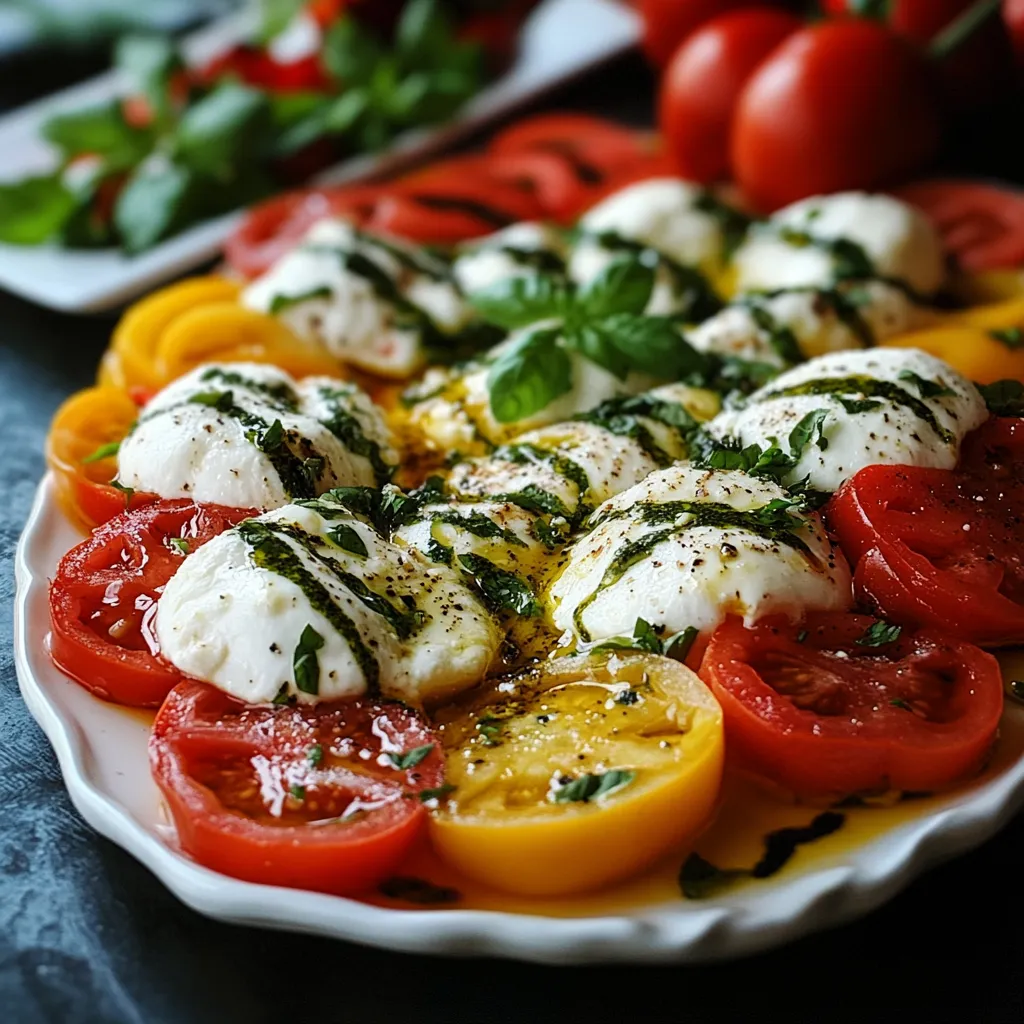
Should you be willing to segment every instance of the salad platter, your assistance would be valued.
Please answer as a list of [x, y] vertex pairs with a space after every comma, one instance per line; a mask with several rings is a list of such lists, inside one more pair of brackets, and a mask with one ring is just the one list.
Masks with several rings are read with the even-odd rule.
[[[390, 142], [387, 149], [353, 155], [315, 172], [317, 183], [337, 183], [391, 174], [449, 146], [487, 123], [497, 120], [563, 82], [629, 49], [638, 38], [639, 26], [635, 13], [611, 0], [545, 0], [523, 24], [514, 62], [445, 122], [407, 130]], [[134, 252], [92, 242], [80, 248], [53, 243], [30, 246], [0, 243], [0, 286], [41, 304], [70, 312], [93, 312], [114, 309], [143, 292], [215, 258], [242, 213], [236, 209], [208, 218]], [[5, 153], [0, 188], [24, 178], [49, 175], [60, 160], [57, 149], [40, 134], [45, 123], [80, 110], [100, 109], [129, 90], [125, 70], [110, 72], [0, 118], [0, 145]], [[255, 31], [251, 11], [200, 30], [182, 44], [182, 52], [189, 65], [205, 65]]]
[[985, 840], [1024, 803], [1024, 448], [1024, 300], [1015, 266], [978, 260], [978, 238], [948, 213], [1019, 201], [995, 187], [944, 181], [884, 192], [828, 189], [760, 214], [733, 189], [681, 179], [657, 137], [580, 114], [544, 114], [504, 128], [480, 152], [457, 156], [383, 184], [326, 186], [272, 199], [248, 212], [224, 247], [231, 274], [189, 278], [138, 301], [119, 320], [93, 386], [67, 399], [50, 427], [47, 475], [19, 548], [16, 658], [24, 698], [53, 741], [72, 797], [89, 821], [149, 866], [184, 901], [210, 915], [421, 952], [499, 955], [558, 962], [710, 959], [755, 951], [870, 910], [930, 864]]

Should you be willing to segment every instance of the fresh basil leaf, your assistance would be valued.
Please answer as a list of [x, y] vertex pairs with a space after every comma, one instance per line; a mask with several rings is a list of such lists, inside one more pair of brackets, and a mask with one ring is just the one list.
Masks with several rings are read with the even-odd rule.
[[166, 119], [169, 113], [170, 101], [169, 81], [172, 75], [184, 65], [180, 55], [170, 37], [155, 35], [126, 35], [118, 40], [115, 51], [115, 65], [128, 79], [130, 91], [145, 96], [159, 119]]
[[631, 637], [612, 637], [597, 644], [590, 648], [587, 653], [600, 653], [619, 650], [634, 650], [661, 655], [663, 651], [662, 641], [654, 629], [645, 619], [637, 617]]
[[120, 447], [121, 441], [114, 441], [102, 445], [80, 461], [84, 464], [89, 464], [113, 457], [117, 455]]
[[269, 122], [269, 107], [265, 92], [227, 80], [188, 109], [181, 118], [175, 137], [174, 152], [180, 162], [197, 172], [222, 181], [231, 181], [243, 165], [254, 158]]
[[578, 351], [590, 361], [607, 370], [620, 380], [625, 380], [631, 369], [630, 359], [620, 349], [609, 332], [605, 331], [601, 323], [585, 323], [568, 335], [568, 340]]
[[198, 182], [191, 170], [172, 163], [167, 165], [146, 167], [145, 163], [136, 169], [119, 195], [114, 208], [114, 223], [128, 253], [140, 253], [173, 233], [192, 216], [198, 199]]
[[662, 643], [664, 656], [681, 662], [685, 661], [699, 634], [699, 630], [693, 626], [689, 626], [669, 637]]
[[830, 410], [823, 408], [811, 411], [802, 418], [791, 431], [788, 439], [794, 463], [798, 461], [809, 444], [815, 443], [821, 452], [828, 449], [828, 441], [824, 434], [824, 425], [830, 414]]
[[315, 743], [306, 751], [306, 759], [308, 764], [312, 767], [317, 767], [323, 762], [324, 756], [323, 746], [319, 743]]
[[682, 336], [677, 326], [668, 318], [621, 313], [606, 318], [597, 325], [628, 361], [633, 369], [663, 379], [676, 380], [698, 372], [705, 366], [705, 360]]
[[1014, 379], [1005, 379], [986, 385], [976, 385], [985, 402], [988, 409], [993, 415], [1004, 417], [1024, 417], [1024, 383]]
[[840, 403], [846, 412], [852, 414], [859, 414], [871, 411], [881, 407], [882, 403], [880, 401], [872, 399], [854, 399], [836, 395], [835, 397]]
[[293, 665], [296, 687], [302, 692], [314, 695], [319, 693], [320, 668], [317, 653], [325, 644], [324, 638], [311, 625], [307, 624], [301, 634], [293, 656]]
[[435, 788], [430, 788], [421, 790], [416, 794], [421, 803], [426, 803], [435, 800], [442, 800], [455, 790], [457, 786], [447, 783], [445, 783], [440, 786]]
[[412, 65], [421, 65], [431, 61], [441, 54], [449, 44], [452, 34], [451, 26], [440, 4], [435, 0], [412, 0], [405, 5], [395, 31], [395, 47], [401, 59]]
[[343, 523], [337, 525], [327, 533], [327, 538], [342, 549], [360, 557], [367, 557], [368, 550], [361, 536], [352, 526]]
[[76, 208], [76, 197], [62, 182], [59, 174], [25, 179], [9, 184], [0, 184], [0, 242], [18, 245], [38, 245], [52, 238], [57, 234]]
[[458, 561], [464, 570], [473, 577], [484, 599], [490, 607], [500, 611], [509, 611], [521, 616], [532, 617], [540, 615], [542, 608], [531, 586], [515, 574], [499, 568], [494, 563], [483, 557], [470, 553], [457, 555]]
[[559, 344], [557, 330], [534, 330], [524, 334], [500, 354], [490, 368], [487, 380], [490, 398], [490, 410], [499, 423], [514, 423], [533, 415], [572, 389], [572, 365], [568, 354]]
[[169, 539], [170, 546], [176, 551], [183, 556], [189, 554], [190, 548], [188, 541], [186, 539], [179, 537], [173, 537]]
[[329, 27], [324, 39], [321, 59], [327, 72], [347, 88], [368, 84], [373, 77], [375, 70], [384, 58], [378, 41], [350, 15], [345, 15]]
[[924, 378], [910, 370], [905, 369], [898, 374], [898, 378], [911, 384], [915, 387], [923, 399], [936, 398], [955, 395], [955, 391], [940, 383]]
[[54, 116], [42, 124], [41, 135], [62, 151], [65, 160], [85, 154], [95, 155], [103, 159], [105, 167], [118, 169], [133, 166], [149, 152], [153, 141], [150, 133], [131, 126], [125, 121], [119, 101]]
[[631, 783], [635, 777], [635, 772], [625, 770], [613, 769], [605, 772], [585, 774], [572, 779], [553, 792], [554, 802], [588, 802], [606, 795]]
[[115, 478], [109, 481], [109, 485], [119, 491], [124, 495], [125, 503], [125, 507], [128, 508], [135, 493], [135, 489], [131, 487], [122, 484], [118, 479]]
[[229, 412], [233, 408], [234, 402], [234, 393], [231, 389], [223, 391], [213, 390], [194, 393], [187, 401], [191, 404], [207, 406], [223, 413]]
[[428, 743], [403, 753], [389, 753], [388, 757], [392, 764], [399, 770], [410, 770], [418, 765], [429, 756], [435, 748], [435, 743]]
[[1019, 327], [1010, 327], [1003, 329], [996, 329], [988, 331], [988, 335], [1005, 346], [1008, 350], [1015, 351], [1021, 349], [1024, 345], [1024, 331]]
[[856, 640], [857, 645], [871, 647], [883, 646], [896, 642], [900, 637], [902, 630], [901, 626], [887, 623], [883, 620], [878, 620], [871, 625], [861, 637]]
[[304, 9], [308, 5], [308, 0], [259, 0], [260, 24], [257, 41], [264, 44], [268, 43], [283, 32]]
[[583, 314], [588, 318], [601, 319], [620, 313], [640, 315], [644, 311], [650, 299], [655, 284], [655, 270], [632, 255], [621, 255], [616, 257], [587, 284], [580, 289], [578, 296], [578, 304]]
[[504, 279], [487, 288], [468, 295], [468, 302], [483, 318], [508, 330], [530, 326], [542, 320], [563, 317], [569, 305], [569, 294], [564, 284], [554, 277], [538, 274]]
[[292, 294], [275, 294], [271, 301], [269, 309], [270, 314], [275, 315], [296, 305], [308, 301], [321, 298], [330, 298], [333, 293], [330, 287], [325, 285], [310, 289], [304, 292]]

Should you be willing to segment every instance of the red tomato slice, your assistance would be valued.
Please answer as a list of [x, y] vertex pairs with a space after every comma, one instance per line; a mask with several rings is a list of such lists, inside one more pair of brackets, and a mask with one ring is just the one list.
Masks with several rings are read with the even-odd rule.
[[[205, 684], [186, 680], [171, 691], [155, 719], [150, 745], [151, 767], [169, 806], [183, 849], [208, 868], [248, 881], [338, 894], [362, 891], [392, 873], [425, 824], [426, 811], [417, 794], [442, 785], [445, 768], [441, 749], [421, 716], [404, 705], [367, 700], [293, 707], [248, 706]], [[412, 752], [415, 764], [402, 770], [393, 761]]]
[[329, 216], [345, 216], [362, 226], [381, 195], [381, 187], [371, 185], [330, 189], [310, 190], [286, 193], [258, 205], [249, 210], [240, 226], [230, 235], [225, 244], [225, 256], [233, 268], [248, 277], [254, 277], [264, 272], [278, 259], [293, 248], [297, 242], [315, 222]]
[[742, 765], [801, 795], [850, 795], [898, 790], [910, 792], [933, 791], [964, 779], [982, 767], [996, 735], [1003, 702], [1001, 673], [996, 659], [977, 648], [933, 630], [903, 631], [895, 641], [871, 647], [858, 643], [877, 620], [861, 614], [819, 613], [796, 625], [775, 616], [747, 629], [739, 619], [730, 619], [714, 633], [699, 671], [722, 705], [730, 754]]
[[[891, 621], [932, 626], [953, 636], [987, 646], [1024, 642], [1024, 491], [1018, 439], [1021, 428], [1014, 429], [1015, 461], [998, 474], [966, 470], [950, 471], [913, 467], [871, 466], [860, 471], [836, 493], [824, 513], [854, 571], [856, 594]], [[984, 440], [972, 439], [968, 450], [984, 447]]]
[[546, 151], [584, 158], [588, 153], [596, 162], [619, 161], [650, 155], [656, 148], [656, 141], [653, 136], [608, 120], [581, 114], [555, 112], [536, 116], [516, 123], [499, 132], [488, 145], [488, 153], [495, 156], [503, 156], [532, 151]]
[[95, 530], [91, 537], [69, 551], [62, 559], [50, 588], [51, 656], [58, 669], [103, 699], [133, 706], [157, 707], [182, 674], [161, 658], [151, 624], [160, 591], [188, 553], [256, 511], [195, 504], [188, 500], [167, 500], [121, 513]]
[[947, 251], [952, 254], [963, 269], [974, 272], [998, 268], [1017, 267], [1024, 262], [1024, 192], [966, 181], [944, 179], [918, 182], [894, 190], [893, 195], [920, 208], [929, 216], [941, 234]]

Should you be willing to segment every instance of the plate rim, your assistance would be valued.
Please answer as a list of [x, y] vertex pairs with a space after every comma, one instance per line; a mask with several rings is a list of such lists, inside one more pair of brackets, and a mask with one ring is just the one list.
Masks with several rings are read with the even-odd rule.
[[387, 908], [354, 899], [239, 881], [200, 866], [150, 832], [90, 780], [83, 764], [82, 727], [50, 701], [33, 668], [34, 657], [49, 660], [43, 643], [33, 656], [31, 636], [41, 630], [30, 621], [29, 605], [48, 584], [48, 570], [36, 564], [50, 525], [61, 518], [53, 475], [48, 471], [40, 482], [15, 552], [14, 660], [22, 698], [54, 748], [71, 802], [90, 826], [135, 858], [181, 901], [204, 916], [232, 923], [322, 935], [399, 952], [453, 956], [493, 956], [552, 964], [589, 964], [618, 962], [691, 963], [746, 956], [860, 917], [887, 901], [927, 868], [974, 848], [999, 831], [1024, 804], [1024, 757], [952, 806], [892, 828], [857, 848], [848, 863], [821, 867], [754, 890], [747, 888], [713, 903], [680, 903], [644, 908], [633, 914], [609, 914], [570, 918], [492, 910]]

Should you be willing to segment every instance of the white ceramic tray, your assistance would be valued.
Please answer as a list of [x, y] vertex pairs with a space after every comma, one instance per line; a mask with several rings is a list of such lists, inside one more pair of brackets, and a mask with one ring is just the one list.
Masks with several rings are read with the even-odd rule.
[[[517, 60], [507, 74], [489, 86], [465, 106], [454, 121], [444, 126], [410, 132], [398, 138], [387, 153], [356, 157], [327, 170], [314, 180], [318, 183], [331, 184], [390, 173], [437, 152], [481, 126], [504, 115], [564, 81], [627, 50], [638, 40], [639, 24], [636, 14], [613, 0], [546, 0], [524, 24]], [[201, 223], [139, 255], [127, 256], [114, 249], [71, 251], [51, 246], [23, 247], [0, 244], [0, 286], [51, 308], [77, 312], [92, 312], [116, 307], [145, 291], [215, 257], [223, 241], [242, 216], [237, 212]], [[111, 72], [0, 118], [0, 182], [48, 172], [55, 164], [56, 154], [39, 135], [39, 125], [52, 114], [102, 102], [123, 90], [118, 74]], [[245, 18], [222, 21], [187, 40], [186, 53], [196, 63], [243, 35]]]
[[[47, 654], [48, 631], [47, 584], [61, 555], [80, 538], [55, 505], [52, 479], [43, 480], [18, 548], [16, 561], [15, 656], [23, 697], [55, 748], [71, 799], [88, 823], [142, 862], [181, 900], [206, 915], [232, 922], [320, 934], [402, 951], [451, 955], [493, 955], [555, 963], [706, 960], [751, 953], [863, 914], [891, 897], [927, 866], [975, 847], [996, 832], [1024, 802], [1024, 705], [1007, 708], [999, 751], [991, 769], [971, 786], [955, 793], [914, 803], [911, 815], [890, 828], [854, 831], [853, 839], [804, 854], [804, 847], [779, 875], [700, 902], [686, 901], [663, 885], [654, 899], [651, 878], [623, 886], [610, 902], [556, 901], [521, 905], [516, 911], [490, 909], [503, 904], [476, 893], [470, 909], [407, 909], [241, 882], [203, 869], [179, 852], [148, 770], [146, 717], [99, 701], [56, 671]], [[1005, 666], [1010, 673], [1024, 670], [1024, 656], [1016, 655]], [[678, 867], [678, 857], [665, 868], [671, 878]], [[861, 826], [876, 812], [862, 811]]]

